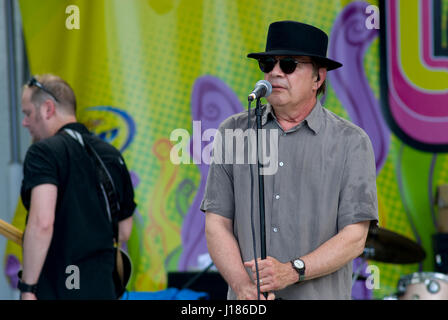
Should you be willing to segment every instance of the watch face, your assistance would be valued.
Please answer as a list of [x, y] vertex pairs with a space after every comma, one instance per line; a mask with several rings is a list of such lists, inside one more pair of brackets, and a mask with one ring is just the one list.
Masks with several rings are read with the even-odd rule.
[[299, 269], [302, 269], [304, 266], [304, 264], [302, 260], [295, 260], [294, 263], [295, 267]]

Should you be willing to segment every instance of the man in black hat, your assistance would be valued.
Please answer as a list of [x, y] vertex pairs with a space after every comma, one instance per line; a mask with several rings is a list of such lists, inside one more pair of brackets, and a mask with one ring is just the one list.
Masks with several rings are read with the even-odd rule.
[[[343, 65], [326, 57], [328, 37], [322, 30], [306, 24], [292, 21], [281, 21], [270, 24], [265, 52], [248, 54], [249, 58], [257, 59], [264, 78], [272, 84], [272, 92], [263, 108], [262, 126], [270, 136], [275, 129], [278, 133], [275, 143], [278, 160], [278, 170], [273, 174], [264, 176], [265, 189], [266, 259], [257, 261], [260, 291], [271, 294], [267, 298], [298, 299], [351, 299], [352, 260], [362, 254], [370, 223], [378, 220], [377, 206], [375, 161], [371, 142], [363, 130], [321, 106], [318, 95], [325, 90], [326, 73]], [[257, 299], [257, 279], [251, 230], [250, 197], [250, 175], [247, 164], [221, 164], [213, 162], [210, 167], [205, 194], [201, 207], [206, 214], [206, 234], [209, 251], [215, 264], [229, 285], [228, 299]], [[230, 130], [247, 128], [247, 111], [224, 120], [219, 129], [220, 133]], [[258, 201], [253, 201], [254, 212], [258, 212]], [[254, 194], [258, 194], [256, 183]], [[255, 117], [251, 115], [252, 124]]]

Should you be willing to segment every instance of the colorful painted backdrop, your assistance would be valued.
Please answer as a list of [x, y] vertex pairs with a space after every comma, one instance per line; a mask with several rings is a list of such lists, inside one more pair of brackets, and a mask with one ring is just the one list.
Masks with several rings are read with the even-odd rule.
[[[79, 104], [78, 116], [89, 128], [122, 151], [132, 173], [138, 205], [133, 233], [128, 246], [135, 268], [129, 290], [154, 291], [166, 288], [168, 271], [196, 269], [200, 267], [199, 260], [207, 251], [204, 235], [204, 215], [198, 210], [204, 189], [208, 166], [201, 162], [201, 150], [210, 143], [206, 136], [199, 144], [191, 143], [191, 164], [173, 165], [168, 155], [174, 143], [168, 138], [175, 128], [184, 128], [193, 136], [200, 137], [208, 128], [216, 128], [228, 115], [244, 110], [247, 94], [262, 76], [255, 62], [245, 57], [248, 52], [263, 51], [269, 23], [278, 20], [296, 20], [315, 25], [330, 34], [329, 56], [344, 63], [344, 68], [329, 73], [329, 90], [323, 101], [327, 108], [363, 127], [373, 142], [377, 164], [380, 225], [419, 242], [427, 252], [427, 259], [420, 265], [395, 265], [370, 261], [380, 268], [380, 288], [373, 291], [374, 298], [381, 298], [395, 292], [398, 278], [418, 270], [433, 271], [431, 236], [435, 231], [436, 212], [432, 203], [435, 187], [448, 182], [448, 160], [446, 155], [448, 140], [448, 0], [391, 0], [381, 4], [380, 14], [384, 20], [380, 29], [367, 27], [366, 20], [375, 25], [366, 9], [370, 4], [380, 7], [380, 3], [343, 0], [322, 1], [306, 0], [225, 0], [221, 1], [205, 0], [69, 0], [19, 0], [29, 62], [32, 74], [55, 73], [67, 80], [74, 88]], [[17, 280], [15, 274], [21, 260], [20, 249], [9, 242], [4, 266], [13, 286]], [[66, 7], [73, 4], [79, 8], [79, 29], [66, 29]], [[23, 229], [25, 212], [19, 203], [14, 223]], [[194, 120], [201, 121], [201, 128], [193, 130]]]

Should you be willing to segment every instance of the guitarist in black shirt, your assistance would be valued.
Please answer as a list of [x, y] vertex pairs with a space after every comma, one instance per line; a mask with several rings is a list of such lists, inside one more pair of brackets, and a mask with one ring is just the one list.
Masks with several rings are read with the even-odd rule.
[[[23, 126], [29, 130], [34, 142], [27, 152], [24, 164], [24, 175], [21, 192], [22, 201], [28, 211], [27, 222], [23, 239], [23, 270], [19, 283], [22, 299], [115, 299], [121, 295], [123, 289], [116, 276], [117, 244], [128, 240], [132, 227], [132, 215], [136, 206], [130, 176], [124, 160], [119, 151], [107, 143], [92, 135], [85, 126], [76, 121], [76, 101], [74, 93], [70, 86], [58, 76], [47, 75], [33, 77], [24, 88], [22, 98]], [[110, 178], [106, 184], [100, 177], [105, 171]], [[114, 194], [115, 203], [111, 203], [110, 193]], [[105, 184], [112, 185], [113, 191], [108, 190]], [[104, 166], [103, 170], [98, 169], [99, 162]], [[93, 151], [99, 159], [92, 155]]]

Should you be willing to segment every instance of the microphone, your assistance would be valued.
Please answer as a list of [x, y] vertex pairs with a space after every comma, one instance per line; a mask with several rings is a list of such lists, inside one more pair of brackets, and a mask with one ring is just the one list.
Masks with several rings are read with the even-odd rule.
[[251, 101], [264, 97], [268, 97], [271, 94], [272, 90], [272, 86], [269, 81], [263, 80], [261, 80], [256, 83], [255, 88], [252, 92], [248, 97], [248, 100]]

